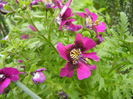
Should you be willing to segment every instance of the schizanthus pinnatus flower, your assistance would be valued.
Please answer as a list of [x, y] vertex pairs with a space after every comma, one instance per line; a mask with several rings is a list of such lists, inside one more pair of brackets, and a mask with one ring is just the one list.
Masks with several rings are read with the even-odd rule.
[[95, 65], [91, 65], [86, 61], [89, 59], [93, 59], [95, 61], [99, 61], [99, 59], [95, 52], [89, 53], [84, 52], [87, 51], [92, 48], [96, 46], [96, 43], [91, 39], [89, 39], [86, 37], [83, 38], [81, 34], [79, 33], [78, 33], [75, 40], [75, 44], [71, 44], [66, 46], [63, 45], [59, 42], [57, 46], [57, 49], [61, 57], [65, 59], [67, 62], [65, 66], [65, 67], [62, 68], [60, 72], [60, 76], [62, 77], [66, 76], [67, 77], [72, 77], [74, 72], [74, 69], [77, 68], [77, 75], [79, 80], [81, 80], [87, 78], [91, 75], [91, 70], [95, 70], [96, 68], [96, 66]]
[[2, 69], [0, 69], [0, 94], [2, 94], [2, 93], [7, 86], [8, 88], [8, 86], [10, 83], [10, 81], [15, 81], [19, 80], [19, 72], [16, 68], [6, 67]]
[[45, 81], [45, 75], [43, 73], [44, 70], [47, 70], [45, 68], [42, 68], [38, 69], [34, 72], [31, 73], [32, 77], [32, 79], [35, 84], [42, 83]]

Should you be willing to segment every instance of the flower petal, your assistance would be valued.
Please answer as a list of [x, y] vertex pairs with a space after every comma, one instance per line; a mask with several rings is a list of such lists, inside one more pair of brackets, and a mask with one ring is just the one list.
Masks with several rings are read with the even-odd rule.
[[9, 77], [12, 81], [16, 81], [19, 80], [19, 72], [16, 68], [6, 67], [4, 68], [3, 69], [4, 74], [10, 75], [9, 76]]
[[93, 53], [82, 53], [83, 57], [88, 57], [86, 58], [93, 59], [95, 61], [99, 61], [99, 58], [96, 54], [96, 52], [91, 52]]
[[86, 38], [88, 37], [84, 37], [83, 41], [84, 47], [84, 51], [87, 51], [92, 48], [96, 46], [96, 43], [91, 39]]
[[37, 84], [39, 83], [37, 82], [42, 83], [45, 81], [45, 74], [44, 76], [43, 72], [36, 72], [32, 78], [32, 79], [36, 85]]
[[36, 70], [37, 72], [41, 72], [47, 69], [45, 68], [41, 68]]
[[68, 77], [68, 78], [73, 76], [74, 70], [73, 65], [71, 63], [67, 62], [65, 66], [65, 67], [62, 68], [60, 72], [60, 77], [64, 77], [64, 76]]
[[87, 65], [83, 63], [79, 63], [78, 65], [77, 72], [78, 79], [81, 80], [87, 78], [91, 75], [91, 71], [90, 70], [87, 66]]
[[61, 44], [61, 42], [58, 42], [57, 47], [58, 53], [59, 51], [60, 56], [66, 60], [68, 60], [67, 57], [67, 50], [64, 45]]
[[83, 12], [81, 13], [75, 13], [78, 15], [83, 18], [85, 18], [85, 17], [87, 14]]
[[104, 32], [106, 29], [105, 23], [101, 22], [98, 22], [101, 24], [97, 26], [95, 26], [97, 32]]
[[34, 27], [33, 25], [29, 25], [29, 27], [31, 30], [36, 32], [37, 31]]
[[96, 66], [94, 65], [89, 65], [89, 69], [91, 70], [95, 70], [96, 68]]
[[95, 22], [97, 18], [97, 15], [95, 13], [91, 13], [91, 15], [93, 22]]
[[61, 18], [69, 7], [72, 1], [73, 0], [69, 0], [63, 7], [60, 13]]
[[81, 34], [79, 33], [77, 33], [75, 40], [75, 44], [77, 48], [81, 48], [82, 51], [84, 46], [83, 43], [83, 38]]
[[86, 12], [89, 16], [91, 13], [86, 7], [85, 9]]
[[10, 83], [10, 79], [8, 78], [7, 77], [4, 81], [0, 82], [0, 94], [2, 94], [2, 93], [7, 86], [8, 88], [8, 86]]

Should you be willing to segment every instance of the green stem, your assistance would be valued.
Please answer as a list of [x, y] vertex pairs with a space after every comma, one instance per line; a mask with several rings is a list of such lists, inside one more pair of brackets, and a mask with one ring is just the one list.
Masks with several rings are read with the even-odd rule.
[[23, 84], [21, 82], [17, 81], [18, 82], [13, 82], [25, 92], [29, 95], [34, 99], [43, 99], [41, 98], [33, 92]]
[[28, 12], [27, 12], [29, 19], [34, 28], [36, 29], [39, 34], [40, 37], [44, 39], [48, 44], [49, 42], [49, 45], [53, 48], [56, 53], [58, 53], [58, 52], [54, 46], [51, 42], [51, 41], [46, 38], [45, 36], [41, 35], [41, 33], [38, 28], [37, 28], [33, 22], [33, 21], [30, 16]]

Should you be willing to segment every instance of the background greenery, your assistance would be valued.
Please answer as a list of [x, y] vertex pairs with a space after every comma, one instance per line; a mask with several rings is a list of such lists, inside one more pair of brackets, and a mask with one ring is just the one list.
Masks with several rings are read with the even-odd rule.
[[[44, 99], [59, 99], [58, 91], [64, 91], [68, 95], [68, 99], [132, 99], [133, 93], [133, 68], [132, 70], [133, 64], [133, 17], [133, 0], [79, 0], [81, 1], [73, 0], [71, 7], [74, 12], [83, 12], [86, 7], [92, 12], [97, 13], [99, 20], [106, 23], [107, 31], [103, 33], [104, 40], [101, 44], [96, 46], [97, 47], [90, 51], [96, 51], [100, 58], [99, 62], [91, 62], [97, 65], [97, 69], [94, 71], [92, 71], [92, 75], [88, 78], [81, 81], [79, 81], [75, 72], [74, 76], [70, 78], [60, 78], [59, 74], [61, 68], [65, 65], [66, 61], [61, 58], [57, 52], [49, 42], [51, 42], [56, 48], [57, 42], [61, 42], [65, 45], [73, 43], [75, 38], [76, 33], [64, 30], [64, 32], [58, 30], [58, 25], [54, 21], [56, 16], [58, 16], [59, 11], [57, 10], [54, 12], [53, 10], [45, 11], [43, 3], [33, 6], [32, 10], [28, 8], [30, 1], [26, 0], [19, 0], [21, 4], [16, 4], [15, 0], [5, 0], [9, 2], [5, 7], [5, 9], [11, 12], [6, 15], [0, 14], [0, 28], [1, 38], [9, 33], [9, 37], [8, 40], [0, 40], [0, 58], [0, 68], [9, 67], [26, 66], [26, 75], [20, 75], [20, 81], [37, 94]], [[0, 99], [29, 99], [31, 98], [13, 83], [5, 90], [5, 94], [0, 95]], [[42, 67], [47, 68], [47, 69], [44, 73], [46, 77], [46, 80], [43, 84], [35, 85], [31, 79], [30, 72]], [[85, 31], [80, 30], [79, 33], [82, 33], [83, 36], [92, 37], [95, 41], [94, 37], [95, 35], [90, 33], [92, 31], [84, 30]], [[38, 29], [37, 33], [30, 30], [28, 26], [34, 23]], [[22, 34], [27, 34], [31, 38], [22, 40], [20, 38]], [[77, 25], [82, 23], [81, 17], [75, 16]], [[23, 60], [23, 63], [18, 63], [17, 60], [19, 59]], [[49, 39], [47, 41], [45, 37]]]

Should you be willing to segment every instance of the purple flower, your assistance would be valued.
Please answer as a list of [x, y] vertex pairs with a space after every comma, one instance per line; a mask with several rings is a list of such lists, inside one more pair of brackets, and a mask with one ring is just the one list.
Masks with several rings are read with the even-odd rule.
[[57, 16], [56, 21], [60, 26], [58, 27], [60, 28], [58, 29], [63, 31], [62, 26], [63, 26], [68, 30], [73, 31], [77, 31], [83, 27], [80, 25], [76, 25], [71, 22], [75, 21], [75, 19], [70, 19], [70, 17], [71, 17], [75, 14], [72, 14], [72, 11], [70, 7], [69, 9], [70, 3], [71, 5], [72, 0], [69, 0], [62, 8], [60, 13], [58, 17]]
[[0, 3], [0, 10], [3, 8], [6, 3], [7, 2], [3, 2], [3, 0], [1, 0]]
[[2, 69], [0, 69], [0, 94], [2, 94], [5, 88], [9, 86], [8, 85], [10, 84], [10, 81], [15, 81], [19, 80], [19, 72], [16, 68], [6, 67]]
[[32, 31], [36, 32], [36, 30], [33, 25], [29, 25], [29, 27]]
[[41, 68], [39, 69], [38, 69], [34, 72], [31, 73], [32, 77], [32, 79], [35, 84], [42, 83], [45, 81], [45, 76], [42, 71], [47, 70], [45, 68]]
[[30, 37], [26, 34], [23, 34], [21, 37], [21, 39], [28, 39]]
[[78, 33], [75, 40], [75, 44], [71, 44], [66, 46], [63, 45], [59, 42], [57, 46], [57, 49], [61, 57], [65, 59], [67, 62], [65, 66], [65, 67], [62, 68], [60, 72], [60, 76], [62, 77], [66, 76], [67, 77], [72, 77], [74, 72], [74, 69], [77, 68], [77, 75], [79, 80], [81, 80], [87, 78], [91, 75], [91, 70], [95, 70], [96, 68], [96, 66], [95, 65], [91, 65], [86, 61], [89, 59], [93, 59], [95, 61], [99, 61], [99, 57], [96, 54], [96, 52], [87, 53], [84, 51], [87, 51], [92, 48], [96, 46], [96, 43], [91, 39], [89, 39], [86, 37], [83, 38], [81, 34], [79, 33]]
[[104, 32], [106, 29], [105, 23], [98, 21], [97, 20], [97, 15], [95, 13], [91, 13], [87, 8], [85, 9], [86, 13], [82, 12], [84, 13], [76, 13], [83, 18], [85, 18], [85, 24], [87, 28], [95, 31], [97, 35], [98, 38], [99, 36], [99, 32]]
[[18, 63], [22, 63], [23, 61], [22, 60], [18, 60]]

